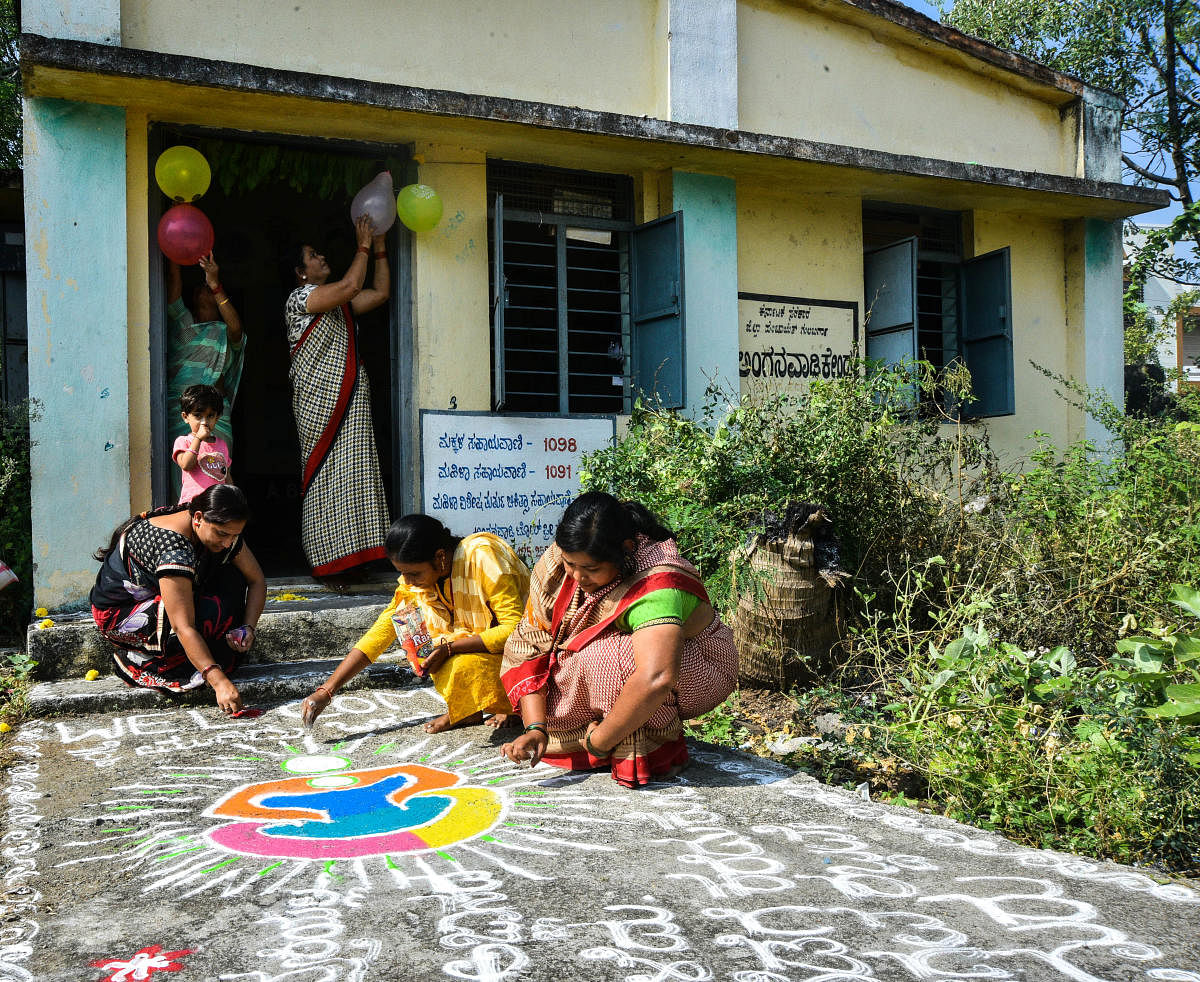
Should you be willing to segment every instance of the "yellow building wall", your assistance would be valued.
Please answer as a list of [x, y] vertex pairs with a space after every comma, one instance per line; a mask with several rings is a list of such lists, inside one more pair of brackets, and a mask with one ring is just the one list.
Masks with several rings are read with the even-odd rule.
[[[1015, 414], [987, 420], [992, 445], [1005, 463], [1014, 466], [1034, 447], [1028, 436], [1036, 430], [1046, 431], [1059, 447], [1078, 437], [1077, 412], [1052, 393], [1055, 387], [1030, 362], [1065, 375], [1078, 374], [1070, 360], [1064, 280], [1065, 247], [1062, 222], [1028, 215], [978, 212], [973, 215], [973, 241], [966, 246], [975, 256], [1010, 246], [1014, 335]], [[862, 338], [863, 254], [860, 199], [837, 197], [801, 197], [741, 184], [738, 189], [738, 291], [829, 300], [850, 300], [859, 304]]]
[[415, 350], [414, 367], [418, 408], [488, 411], [491, 407], [491, 337], [489, 300], [488, 229], [485, 156], [482, 152], [458, 147], [417, 143], [416, 152], [420, 181], [438, 189], [445, 209], [442, 220], [432, 232], [415, 236], [412, 291], [414, 300]]
[[1012, 298], [1015, 415], [992, 418], [987, 423], [993, 446], [1005, 462], [1014, 465], [1035, 446], [1028, 436], [1036, 430], [1044, 431], [1060, 447], [1078, 436], [1075, 410], [1053, 393], [1056, 386], [1039, 372], [1031, 362], [1066, 376], [1076, 373], [1069, 360], [1068, 315], [1064, 283], [1065, 246], [1062, 222], [1030, 215], [975, 212], [973, 251], [976, 257], [1006, 246], [1010, 247]]
[[499, 4], [485, 0], [439, 0], [435, 3], [384, 4], [373, 0], [344, 0], [334, 5], [275, 0], [247, 3], [242, 0], [121, 0], [122, 46], [289, 70], [543, 102], [637, 115], [665, 116], [666, 34], [665, 0], [529, 0]]
[[[126, 180], [128, 303], [127, 323], [129, 392], [135, 394], [150, 393], [150, 342], [149, 277], [146, 242], [149, 219], [146, 189], [151, 179], [148, 162], [147, 135], [147, 116], [142, 112], [128, 112], [126, 116]], [[132, 511], [140, 512], [153, 506], [151, 480], [151, 428], [149, 399], [134, 397], [129, 400], [129, 433], [130, 499]]]
[[828, 300], [851, 301], [859, 305], [861, 323], [863, 285], [862, 208], [859, 198], [806, 196], [802, 197], [756, 186], [738, 185], [738, 291]]
[[924, 51], [877, 36], [863, 28], [829, 19], [818, 12], [775, 0], [743, 0], [738, 4], [739, 125], [742, 130], [772, 133], [834, 144], [957, 161], [1075, 176], [1074, 117], [1060, 118], [1059, 109], [983, 76], [952, 65]]

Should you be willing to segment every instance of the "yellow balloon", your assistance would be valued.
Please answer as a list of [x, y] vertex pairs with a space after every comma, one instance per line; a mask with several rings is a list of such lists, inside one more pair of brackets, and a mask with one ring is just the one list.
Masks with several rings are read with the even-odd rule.
[[422, 233], [432, 230], [439, 222], [443, 213], [443, 203], [437, 192], [431, 186], [420, 184], [410, 184], [401, 189], [397, 197], [397, 213], [402, 223], [414, 232]]
[[155, 166], [155, 178], [162, 192], [175, 202], [191, 202], [200, 198], [208, 190], [211, 180], [211, 169], [205, 157], [192, 147], [177, 145], [169, 148], [160, 155]]

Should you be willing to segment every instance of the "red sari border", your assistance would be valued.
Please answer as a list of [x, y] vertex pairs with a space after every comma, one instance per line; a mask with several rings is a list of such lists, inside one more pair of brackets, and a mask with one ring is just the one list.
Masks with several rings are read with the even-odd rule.
[[[301, 493], [305, 494], [321, 467], [339, 432], [356, 386], [358, 370], [355, 329], [350, 304], [343, 304], [342, 309], [346, 321], [347, 337], [347, 352], [342, 374], [342, 380], [337, 399], [328, 421], [305, 463], [302, 479]], [[322, 313], [313, 320], [292, 349], [291, 354], [293, 358], [308, 337], [309, 333], [326, 314]], [[327, 564], [321, 568], [333, 573], [339, 570], [327, 568], [337, 564]]]
[[312, 568], [312, 576], [324, 576], [338, 573], [353, 567], [374, 560], [387, 558], [384, 546], [379, 546], [357, 552]]
[[656, 776], [668, 773], [672, 768], [681, 767], [690, 761], [685, 738], [681, 736], [660, 746], [648, 754], [614, 760], [610, 758], [597, 758], [585, 750], [564, 754], [543, 756], [542, 761], [552, 766], [574, 771], [600, 770], [610, 766], [613, 779], [623, 786], [633, 788], [647, 784]]
[[507, 694], [512, 706], [517, 707], [521, 698], [526, 695], [545, 689], [554, 665], [554, 657], [552, 652], [544, 655], [521, 662], [501, 674], [501, 683]]
[[[615, 611], [608, 617], [568, 639], [562, 646], [566, 650], [577, 652], [596, 638], [607, 629], [638, 600], [650, 593], [662, 589], [678, 589], [692, 594], [704, 602], [708, 602], [709, 598], [703, 585], [687, 574], [676, 571], [664, 571], [648, 575], [630, 588], [624, 596], [617, 602]], [[559, 623], [556, 619], [553, 630], [558, 631]]]

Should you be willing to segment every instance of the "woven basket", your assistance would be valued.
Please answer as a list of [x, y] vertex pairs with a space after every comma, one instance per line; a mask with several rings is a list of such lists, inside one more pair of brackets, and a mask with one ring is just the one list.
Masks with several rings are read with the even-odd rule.
[[816, 523], [829, 521], [823, 511], [814, 512], [804, 526], [782, 539], [755, 538], [752, 544], [733, 553], [733, 589], [738, 601], [730, 622], [739, 654], [739, 681], [785, 691], [793, 686], [811, 684], [826, 677], [832, 665], [831, 650], [840, 638], [834, 589], [815, 567], [812, 531]]

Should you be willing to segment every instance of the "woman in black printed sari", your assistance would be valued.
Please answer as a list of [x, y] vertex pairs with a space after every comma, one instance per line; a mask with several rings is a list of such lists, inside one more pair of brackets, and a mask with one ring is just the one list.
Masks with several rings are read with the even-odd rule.
[[249, 513], [244, 493], [234, 485], [214, 485], [184, 504], [168, 506], [130, 518], [115, 530], [107, 547], [95, 552], [101, 566], [90, 596], [94, 619], [102, 636], [112, 642], [116, 674], [129, 684], [177, 694], [210, 684], [221, 709], [229, 714], [241, 710], [241, 698], [230, 678], [244, 653], [254, 644], [257, 622], [265, 604], [266, 586], [262, 570], [242, 536]]

